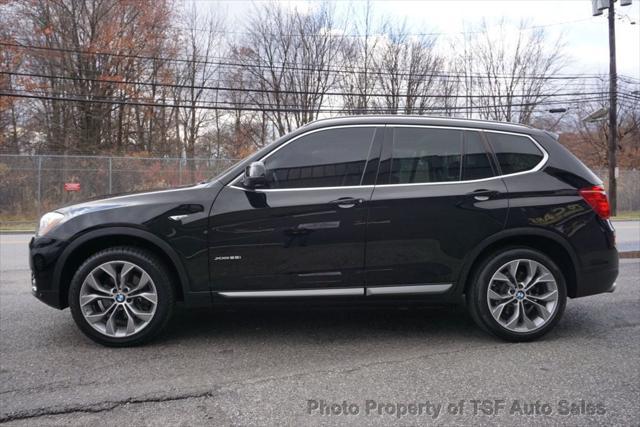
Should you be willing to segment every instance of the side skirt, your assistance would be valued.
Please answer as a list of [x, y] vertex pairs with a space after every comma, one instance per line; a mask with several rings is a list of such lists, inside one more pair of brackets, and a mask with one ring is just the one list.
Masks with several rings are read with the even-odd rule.
[[367, 287], [366, 290], [366, 296], [385, 295], [396, 295], [419, 294], [441, 294], [446, 292], [452, 288], [453, 284], [426, 284], [422, 285], [389, 286]]
[[423, 294], [444, 294], [452, 288], [453, 284], [421, 284], [419, 285], [391, 286], [379, 286], [363, 288], [342, 288], [308, 289], [276, 290], [252, 291], [226, 291], [216, 292], [217, 295], [227, 298], [276, 298], [299, 297], [321, 297], [325, 296], [329, 297], [340, 296], [367, 296], [400, 295]]

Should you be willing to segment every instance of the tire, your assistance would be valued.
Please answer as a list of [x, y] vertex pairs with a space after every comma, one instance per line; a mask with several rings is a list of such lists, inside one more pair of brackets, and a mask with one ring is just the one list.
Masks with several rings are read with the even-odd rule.
[[139, 345], [152, 339], [165, 327], [171, 316], [174, 304], [174, 289], [169, 281], [170, 275], [160, 260], [148, 251], [138, 248], [124, 246], [105, 249], [89, 257], [78, 269], [72, 279], [69, 290], [69, 304], [74, 321], [83, 333], [96, 342], [108, 346], [119, 347]]
[[[531, 341], [539, 338], [551, 330], [560, 319], [565, 309], [567, 296], [566, 285], [563, 273], [549, 257], [534, 249], [522, 247], [509, 247], [494, 253], [480, 261], [473, 276], [472, 282], [466, 296], [467, 306], [474, 321], [483, 329], [507, 341], [520, 342]], [[516, 274], [515, 281], [513, 275], [514, 265]]]

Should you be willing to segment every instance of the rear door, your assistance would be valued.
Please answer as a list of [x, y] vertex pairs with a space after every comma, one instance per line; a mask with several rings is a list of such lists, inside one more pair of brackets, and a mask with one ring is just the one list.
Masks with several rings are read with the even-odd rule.
[[377, 183], [372, 196], [367, 230], [366, 267], [367, 293], [371, 295], [401, 293], [445, 293], [456, 280], [464, 258], [479, 242], [504, 228], [508, 207], [506, 189], [502, 179], [497, 177], [482, 132], [462, 129], [419, 126], [394, 126], [384, 146]]
[[212, 290], [231, 296], [350, 295], [349, 290], [341, 292], [341, 288], [359, 288], [358, 294], [363, 295], [366, 214], [378, 165], [384, 127], [368, 126], [350, 126], [311, 131], [280, 147], [262, 159], [271, 178], [267, 189], [247, 189], [237, 180], [222, 190], [213, 207], [210, 220], [209, 249]]

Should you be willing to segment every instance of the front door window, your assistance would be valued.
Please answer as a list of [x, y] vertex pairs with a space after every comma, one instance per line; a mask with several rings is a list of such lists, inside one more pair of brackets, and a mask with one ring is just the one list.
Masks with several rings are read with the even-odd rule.
[[325, 130], [305, 135], [283, 147], [264, 160], [265, 165], [270, 174], [269, 189], [357, 186], [361, 184], [362, 179], [374, 134], [376, 128], [366, 127], [350, 127]]

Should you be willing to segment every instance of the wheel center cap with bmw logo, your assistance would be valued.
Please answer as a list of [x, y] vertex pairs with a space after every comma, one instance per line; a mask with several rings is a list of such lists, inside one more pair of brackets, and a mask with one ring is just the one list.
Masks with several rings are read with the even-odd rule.
[[515, 295], [516, 299], [521, 300], [523, 300], [525, 296], [525, 294], [524, 292], [520, 290], [521, 291], [517, 291]]
[[125, 301], [125, 296], [123, 294], [119, 293], [115, 295], [115, 298], [116, 302], [121, 303]]

